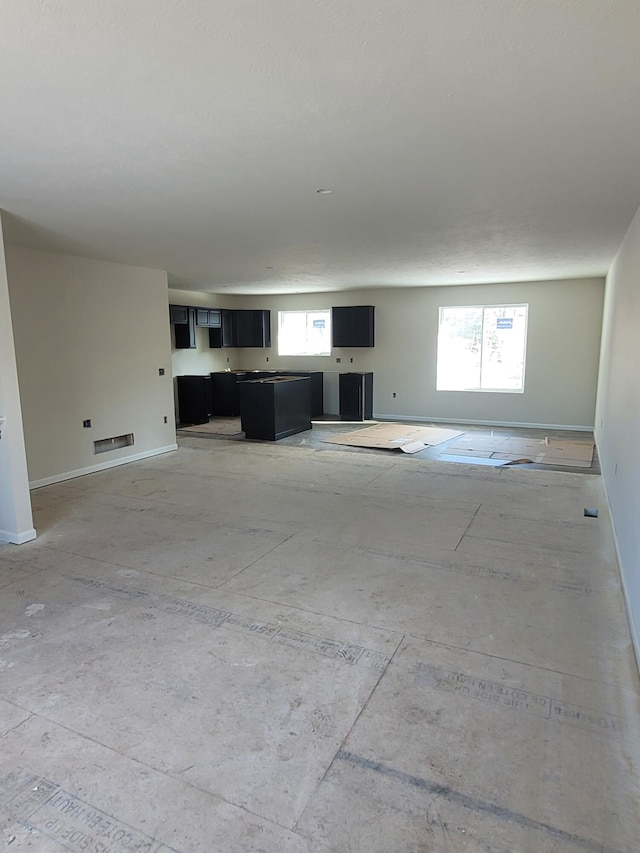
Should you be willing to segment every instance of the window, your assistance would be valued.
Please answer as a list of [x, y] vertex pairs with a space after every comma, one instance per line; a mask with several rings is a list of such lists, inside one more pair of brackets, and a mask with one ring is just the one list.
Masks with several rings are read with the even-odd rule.
[[318, 355], [329, 356], [331, 351], [331, 309], [324, 310], [294, 311], [278, 311], [278, 355]]
[[525, 356], [528, 304], [506, 305], [440, 307], [439, 318], [436, 390], [446, 390], [517, 392], [524, 392]]

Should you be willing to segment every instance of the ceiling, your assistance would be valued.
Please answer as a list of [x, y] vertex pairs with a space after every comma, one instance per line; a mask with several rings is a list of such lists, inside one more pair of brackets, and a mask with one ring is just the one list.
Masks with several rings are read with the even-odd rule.
[[591, 276], [605, 274], [640, 202], [640, 3], [626, 0], [159, 0], [4, 0], [0, 6], [0, 197], [6, 242], [167, 270], [173, 287], [245, 294], [321, 291], [383, 286], [415, 286]]

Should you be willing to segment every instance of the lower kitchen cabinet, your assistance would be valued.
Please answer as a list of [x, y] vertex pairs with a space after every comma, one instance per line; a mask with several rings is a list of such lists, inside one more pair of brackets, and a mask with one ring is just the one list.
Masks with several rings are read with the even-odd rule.
[[311, 429], [311, 383], [309, 377], [295, 377], [275, 376], [275, 377], [239, 382], [242, 431], [248, 439], [277, 440], [299, 432]]
[[348, 372], [339, 374], [339, 407], [340, 415], [343, 420], [363, 420], [372, 418], [372, 407], [373, 373]]
[[247, 376], [247, 372], [242, 370], [212, 372], [210, 376], [211, 380], [212, 414], [216, 416], [224, 416], [232, 417], [240, 415], [240, 400], [239, 385]]
[[322, 371], [306, 371], [287, 370], [279, 372], [279, 375], [309, 377], [311, 385], [311, 413], [312, 417], [321, 416], [324, 412], [324, 395], [323, 391], [324, 379], [324, 375]]
[[296, 377], [309, 377], [311, 385], [311, 417], [321, 416], [324, 412], [324, 395], [323, 391], [324, 381], [324, 375], [322, 371], [286, 370], [271, 369], [267, 370], [247, 370], [246, 380], [269, 378], [277, 376]]
[[178, 408], [180, 424], [193, 424], [208, 423], [212, 408], [211, 381], [210, 376], [190, 375], [177, 376]]
[[225, 416], [232, 417], [240, 414], [240, 384], [246, 381], [284, 376], [289, 377], [308, 377], [310, 385], [310, 416], [314, 417], [322, 415], [324, 411], [324, 403], [323, 386], [324, 374], [320, 371], [305, 371], [287, 370], [281, 371], [276, 369], [264, 370], [230, 370], [211, 373], [212, 415], [217, 416]]

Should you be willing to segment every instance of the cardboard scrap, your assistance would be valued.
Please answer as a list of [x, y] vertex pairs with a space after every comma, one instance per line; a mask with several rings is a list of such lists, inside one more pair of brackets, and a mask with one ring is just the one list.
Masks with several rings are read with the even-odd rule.
[[453, 454], [475, 456], [488, 454], [490, 458], [499, 458], [508, 463], [513, 463], [526, 461], [549, 465], [562, 465], [572, 467], [591, 467], [593, 459], [594, 446], [593, 442], [581, 441], [567, 441], [555, 438], [534, 439], [519, 437], [497, 436], [480, 436], [476, 438], [468, 436], [452, 444], [446, 451]]
[[322, 440], [324, 442], [343, 445], [393, 450], [398, 449], [406, 453], [414, 453], [424, 449], [428, 446], [437, 445], [464, 434], [459, 431], [428, 427], [424, 427], [394, 423], [379, 423], [368, 427]]

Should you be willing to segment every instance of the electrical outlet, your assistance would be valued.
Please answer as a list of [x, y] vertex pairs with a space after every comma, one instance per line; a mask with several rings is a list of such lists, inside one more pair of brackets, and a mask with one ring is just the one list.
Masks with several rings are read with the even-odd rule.
[[393, 392], [392, 395], [393, 398], [396, 398], [396, 392]]
[[165, 374], [165, 369], [163, 368], [159, 368], [159, 372], [158, 370], [160, 376], [164, 376]]
[[269, 362], [269, 357], [266, 357], [266, 362]]
[[89, 419], [85, 419], [87, 420], [83, 420], [83, 428], [91, 428], [91, 420]]
[[167, 416], [164, 416], [164, 423], [167, 424], [168, 422], [168, 420]]
[[341, 363], [341, 358], [339, 357], [337, 357], [336, 360], [337, 363]]
[[353, 359], [351, 356], [350, 361], [350, 363], [353, 363]]

